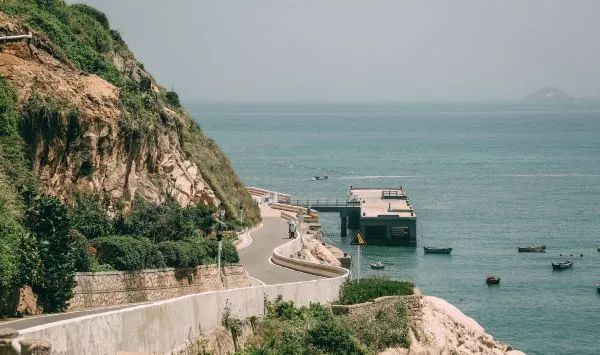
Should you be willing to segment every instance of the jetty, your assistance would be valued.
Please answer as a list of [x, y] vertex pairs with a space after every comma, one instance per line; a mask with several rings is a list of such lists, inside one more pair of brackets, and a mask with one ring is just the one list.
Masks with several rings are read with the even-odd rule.
[[342, 237], [348, 236], [348, 229], [360, 230], [369, 245], [390, 245], [417, 246], [416, 229], [416, 214], [402, 186], [398, 188], [359, 188], [349, 187], [347, 198], [327, 199], [301, 199], [291, 200], [290, 204], [325, 213], [339, 213], [341, 224], [340, 228]]

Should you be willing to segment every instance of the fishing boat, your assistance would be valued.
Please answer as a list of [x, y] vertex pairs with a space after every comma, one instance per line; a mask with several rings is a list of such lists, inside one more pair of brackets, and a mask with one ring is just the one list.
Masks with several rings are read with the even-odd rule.
[[496, 277], [492, 275], [488, 275], [486, 278], [486, 284], [491, 285], [496, 285], [500, 283], [500, 277]]
[[554, 270], [560, 270], [569, 268], [573, 266], [573, 261], [569, 261], [565, 260], [565, 261], [556, 262], [552, 262], [552, 266]]
[[424, 253], [427, 254], [449, 254], [451, 253], [453, 248], [446, 248], [428, 247], [424, 247]]
[[385, 264], [381, 261], [377, 261], [379, 262], [370, 263], [370, 267], [373, 269], [383, 269], [385, 268]]
[[533, 252], [544, 253], [546, 250], [546, 246], [544, 245], [542, 246], [535, 246], [523, 247], [519, 247], [518, 250], [520, 252]]

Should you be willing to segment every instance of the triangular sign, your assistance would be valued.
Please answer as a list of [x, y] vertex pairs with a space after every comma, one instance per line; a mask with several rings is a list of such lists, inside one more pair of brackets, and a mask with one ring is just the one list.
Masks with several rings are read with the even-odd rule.
[[357, 231], [351, 243], [351, 245], [365, 245], [367, 244], [365, 239], [361, 233], [360, 231]]

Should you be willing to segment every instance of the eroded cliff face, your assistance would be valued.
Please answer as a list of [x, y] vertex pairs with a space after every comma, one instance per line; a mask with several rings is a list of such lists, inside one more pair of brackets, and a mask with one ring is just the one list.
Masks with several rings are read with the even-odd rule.
[[[59, 103], [64, 114], [47, 116], [47, 122], [31, 122], [25, 137], [31, 150], [32, 164], [41, 188], [48, 193], [66, 198], [76, 190], [88, 190], [105, 193], [113, 200], [129, 204], [137, 193], [150, 200], [159, 202], [168, 194], [172, 195], [183, 205], [202, 203], [217, 206], [222, 203], [205, 179], [197, 163], [203, 158], [197, 156], [194, 162], [187, 158], [182, 146], [182, 128], [193, 124], [185, 114], [162, 104], [156, 99], [163, 89], [157, 86], [152, 77], [142, 68], [132, 55], [126, 52], [111, 52], [110, 58], [116, 67], [124, 76], [133, 80], [144, 92], [153, 107], [150, 112], [158, 117], [148, 123], [152, 132], [148, 138], [134, 144], [135, 135], [124, 134], [123, 123], [128, 117], [120, 99], [120, 89], [98, 76], [81, 72], [67, 59], [59, 53], [47, 37], [0, 12], [0, 35], [24, 34], [33, 31], [33, 39], [8, 42], [0, 42], [0, 75], [11, 83], [18, 93], [19, 104], [24, 107], [34, 99], [51, 99]], [[137, 124], [134, 118], [127, 121]]]

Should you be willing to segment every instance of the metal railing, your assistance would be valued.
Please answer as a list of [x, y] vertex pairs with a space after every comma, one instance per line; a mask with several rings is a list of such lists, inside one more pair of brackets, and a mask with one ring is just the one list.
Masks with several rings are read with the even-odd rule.
[[332, 199], [322, 199], [316, 198], [318, 199], [300, 199], [292, 200], [290, 204], [303, 207], [315, 207], [313, 208], [322, 207], [360, 207], [360, 200], [356, 200], [338, 199], [340, 198]]

